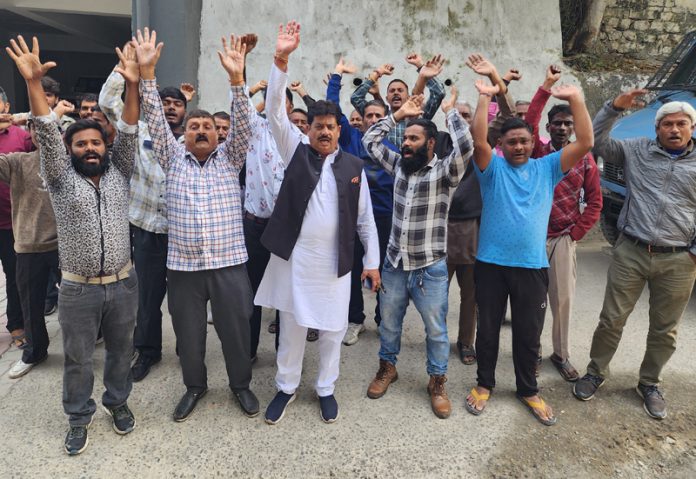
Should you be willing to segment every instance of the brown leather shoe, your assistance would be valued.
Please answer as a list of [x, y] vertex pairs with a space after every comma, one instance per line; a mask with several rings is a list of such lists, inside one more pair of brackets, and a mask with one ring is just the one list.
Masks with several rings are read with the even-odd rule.
[[427, 390], [431, 398], [431, 406], [433, 411], [436, 416], [442, 419], [448, 418], [451, 413], [451, 404], [446, 392], [444, 385], [447, 380], [446, 375], [431, 375]]
[[372, 399], [376, 399], [382, 397], [387, 391], [389, 385], [398, 379], [398, 374], [395, 366], [389, 362], [384, 360], [380, 360], [380, 367], [375, 377], [368, 387], [367, 396]]

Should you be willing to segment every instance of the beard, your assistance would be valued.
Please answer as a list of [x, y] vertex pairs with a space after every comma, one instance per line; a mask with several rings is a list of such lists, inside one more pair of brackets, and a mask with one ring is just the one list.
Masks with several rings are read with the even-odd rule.
[[[106, 170], [110, 163], [110, 156], [108, 152], [104, 156], [94, 153], [87, 153], [81, 156], [71, 153], [71, 162], [76, 171], [86, 177], [90, 178], [102, 175]], [[86, 163], [88, 158], [99, 158], [99, 164]]]
[[[414, 151], [407, 147], [402, 148], [402, 155], [400, 162], [400, 166], [403, 172], [408, 176], [416, 172], [429, 163], [427, 146], [426, 144]], [[404, 153], [412, 153], [411, 157], [407, 158], [403, 156]]]

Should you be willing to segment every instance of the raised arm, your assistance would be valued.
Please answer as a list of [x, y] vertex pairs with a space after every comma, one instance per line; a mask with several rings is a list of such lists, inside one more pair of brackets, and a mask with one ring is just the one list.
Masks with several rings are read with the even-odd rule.
[[498, 139], [500, 129], [505, 120], [514, 116], [515, 112], [512, 99], [509, 97], [506, 83], [499, 74], [494, 64], [480, 54], [471, 54], [467, 60], [466, 65], [479, 75], [486, 76], [490, 81], [492, 85], [498, 87], [498, 91], [495, 95], [498, 102], [499, 112], [495, 117], [487, 126], [487, 140], [492, 149], [495, 145]]
[[633, 89], [616, 97], [613, 101], [607, 101], [597, 114], [593, 122], [593, 130], [596, 140], [595, 152], [606, 161], [622, 165], [625, 160], [625, 155], [622, 142], [611, 138], [610, 133], [614, 124], [626, 109], [642, 106], [642, 102], [638, 97], [647, 94], [647, 90], [641, 89]]
[[492, 150], [491, 146], [488, 142], [488, 120], [487, 118], [489, 105], [493, 96], [499, 92], [499, 85], [489, 85], [482, 80], [477, 80], [475, 84], [479, 94], [478, 102], [472, 123], [472, 134], [474, 146], [474, 160], [479, 170], [484, 171], [488, 166], [492, 158]]
[[575, 127], [575, 134], [576, 140], [570, 143], [561, 150], [561, 168], [564, 173], [569, 170], [592, 149], [594, 142], [594, 136], [592, 126], [592, 122], [585, 104], [582, 93], [578, 87], [571, 85], [561, 85], [552, 87], [551, 93], [554, 97], [568, 102], [572, 113]]
[[351, 96], [351, 103], [356, 110], [362, 115], [364, 114], [364, 109], [367, 102], [366, 97], [371, 88], [377, 83], [382, 76], [392, 74], [394, 69], [393, 65], [389, 64], [384, 64], [379, 67], [369, 74], [368, 78], [360, 85], [356, 89]]
[[436, 78], [442, 71], [445, 61], [442, 55], [436, 55], [423, 65], [419, 72], [419, 76], [413, 91], [414, 96], [423, 92], [423, 85], [427, 85], [429, 92], [429, 97], [423, 108], [423, 118], [429, 119], [433, 118], [445, 97], [445, 92], [444, 85]]
[[151, 137], [154, 156], [166, 172], [168, 168], [170, 159], [175, 155], [177, 148], [183, 148], [183, 145], [178, 144], [166, 120], [164, 111], [157, 87], [155, 72], [156, 66], [164, 43], [156, 44], [156, 34], [154, 30], [151, 35], [147, 26], [142, 33], [139, 29], [134, 41], [136, 45], [135, 49], [140, 69], [140, 89], [144, 119]]
[[524, 119], [533, 129], [533, 133], [534, 147], [532, 153], [532, 158], [538, 158], [542, 156], [542, 145], [540, 139], [539, 127], [541, 120], [543, 111], [551, 94], [550, 90], [560, 78], [561, 70], [555, 65], [550, 65], [546, 71], [546, 76], [542, 85], [540, 86], [532, 99]]
[[457, 89], [453, 86], [451, 89], [451, 97], [441, 104], [447, 118], [447, 123], [453, 145], [453, 149], [449, 156], [445, 159], [445, 163], [448, 163], [448, 178], [450, 186], [454, 187], [458, 185], [461, 178], [465, 172], [473, 152], [473, 141], [468, 124], [463, 119], [455, 107], [457, 99]]
[[266, 111], [270, 128], [281, 156], [287, 165], [290, 161], [300, 141], [297, 135], [293, 133], [293, 126], [288, 117], [285, 105], [285, 90], [287, 86], [288, 78], [287, 71], [290, 54], [299, 46], [300, 38], [300, 25], [294, 21], [290, 21], [285, 28], [281, 23], [279, 30], [274, 58], [274, 64], [271, 69], [266, 98]]
[[[340, 95], [342, 75], [345, 73], [351, 74], [356, 72], [356, 68], [353, 64], [345, 62], [342, 56], [334, 69], [334, 73], [330, 77], [327, 85], [326, 100], [334, 103], [340, 107]], [[339, 144], [344, 150], [350, 145], [353, 133], [353, 128], [344, 113], [341, 110], [341, 115], [340, 122], [341, 130], [339, 138]]]

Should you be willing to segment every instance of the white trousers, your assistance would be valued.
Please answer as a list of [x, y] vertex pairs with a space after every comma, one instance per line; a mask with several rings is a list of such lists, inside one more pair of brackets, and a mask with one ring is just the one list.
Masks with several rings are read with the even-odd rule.
[[[299, 386], [301, 377], [304, 353], [308, 328], [298, 325], [293, 314], [285, 311], [280, 311], [280, 328], [279, 345], [277, 353], [277, 366], [276, 383], [277, 389], [287, 394], [293, 394]], [[322, 397], [332, 395], [334, 391], [334, 385], [339, 376], [340, 354], [341, 346], [347, 327], [347, 323], [345, 328], [340, 331], [319, 331], [318, 345], [319, 349], [319, 370], [315, 387], [317, 394]]]

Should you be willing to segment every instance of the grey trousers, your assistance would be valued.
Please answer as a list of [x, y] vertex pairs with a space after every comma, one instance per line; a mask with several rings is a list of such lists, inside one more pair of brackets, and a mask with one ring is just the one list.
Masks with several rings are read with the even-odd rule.
[[184, 383], [188, 391], [199, 392], [207, 389], [207, 371], [205, 363], [207, 328], [207, 316], [206, 303], [210, 301], [213, 318], [213, 325], [221, 342], [230, 388], [235, 391], [249, 388], [251, 379], [250, 338], [250, 320], [253, 309], [252, 291], [245, 264], [218, 269], [188, 272], [167, 269], [168, 293], [168, 305], [177, 341], [177, 345]]
[[91, 397], [94, 383], [93, 356], [98, 333], [101, 325], [106, 350], [103, 381], [106, 389], [102, 397], [102, 404], [111, 408], [125, 404], [132, 389], [132, 379], [130, 368], [133, 352], [133, 335], [137, 310], [137, 296], [138, 282], [135, 270], [131, 269], [128, 278], [106, 285], [82, 284], [66, 280], [62, 280], [59, 292], [58, 311], [64, 346], [63, 406], [71, 425], [88, 425], [96, 409], [95, 401]]

